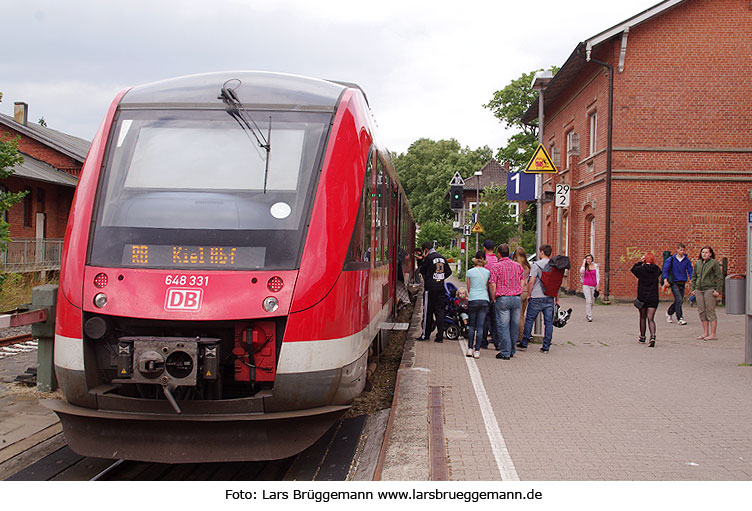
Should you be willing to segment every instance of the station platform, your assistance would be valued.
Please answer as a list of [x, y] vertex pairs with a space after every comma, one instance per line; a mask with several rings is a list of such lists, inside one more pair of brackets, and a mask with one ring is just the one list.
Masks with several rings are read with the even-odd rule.
[[[744, 316], [728, 315], [719, 307], [718, 341], [696, 340], [702, 331], [695, 307], [685, 306], [686, 327], [665, 321], [668, 302], [662, 302], [656, 315], [657, 343], [654, 349], [638, 342], [638, 311], [630, 304], [596, 305], [591, 324], [584, 320], [584, 299], [572, 296], [561, 297], [561, 305], [574, 311], [565, 328], [555, 328], [551, 352], [543, 354], [535, 343], [509, 360], [495, 359], [496, 350], [482, 350], [480, 359], [466, 358], [466, 340], [416, 341], [423, 310], [420, 292], [406, 343], [376, 478], [385, 481], [465, 481], [506, 480], [539, 481], [677, 481], [752, 480], [752, 368], [744, 365]], [[50, 397], [10, 382], [36, 364], [36, 351], [14, 355], [0, 361], [0, 481], [65, 444], [56, 415], [38, 403], [40, 398]]]
[[686, 326], [666, 322], [667, 301], [661, 303], [656, 314], [657, 342], [654, 349], [638, 342], [638, 312], [631, 303], [594, 306], [593, 322], [586, 322], [584, 299], [574, 296], [560, 297], [560, 305], [573, 310], [572, 317], [563, 328], [555, 328], [550, 353], [541, 353], [535, 343], [509, 360], [496, 359], [493, 344], [476, 359], [465, 357], [466, 341], [414, 341], [420, 335], [421, 301], [416, 306], [401, 366], [380, 479], [414, 481], [435, 480], [621, 481], [752, 480], [752, 367], [744, 366], [744, 315], [728, 315], [718, 307], [718, 341], [697, 340], [702, 331], [696, 308], [685, 305]]

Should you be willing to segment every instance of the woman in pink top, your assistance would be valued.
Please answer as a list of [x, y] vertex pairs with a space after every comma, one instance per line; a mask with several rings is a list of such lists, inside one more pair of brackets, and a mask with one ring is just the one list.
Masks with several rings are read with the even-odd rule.
[[592, 322], [592, 308], [595, 298], [595, 293], [600, 283], [599, 266], [595, 263], [592, 255], [588, 254], [585, 258], [582, 266], [580, 272], [583, 285], [583, 291], [586, 302], [586, 318], [588, 322]]

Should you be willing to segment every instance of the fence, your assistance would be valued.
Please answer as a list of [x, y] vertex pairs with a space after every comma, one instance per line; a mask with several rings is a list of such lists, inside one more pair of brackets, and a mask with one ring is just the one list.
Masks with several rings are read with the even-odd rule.
[[0, 272], [7, 273], [19, 273], [41, 271], [59, 270], [63, 245], [63, 239], [16, 238], [8, 243], [7, 250], [0, 255]]

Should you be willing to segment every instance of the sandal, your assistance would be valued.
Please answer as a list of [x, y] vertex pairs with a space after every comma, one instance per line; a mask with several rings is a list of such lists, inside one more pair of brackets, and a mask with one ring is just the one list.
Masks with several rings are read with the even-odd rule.
[[655, 341], [656, 339], [654, 335], [653, 334], [650, 338], [650, 343], [649, 341], [648, 347], [654, 347], [655, 345]]
[[699, 337], [698, 335], [697, 340], [706, 340], [708, 336], [704, 335], [700, 336]]

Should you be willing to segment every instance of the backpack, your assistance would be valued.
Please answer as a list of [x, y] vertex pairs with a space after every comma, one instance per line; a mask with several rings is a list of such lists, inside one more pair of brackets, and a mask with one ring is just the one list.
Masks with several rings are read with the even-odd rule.
[[554, 297], [558, 296], [563, 279], [565, 270], [570, 268], [570, 264], [569, 257], [558, 255], [553, 257], [542, 271], [540, 277], [541, 284], [543, 289], [544, 295]]

